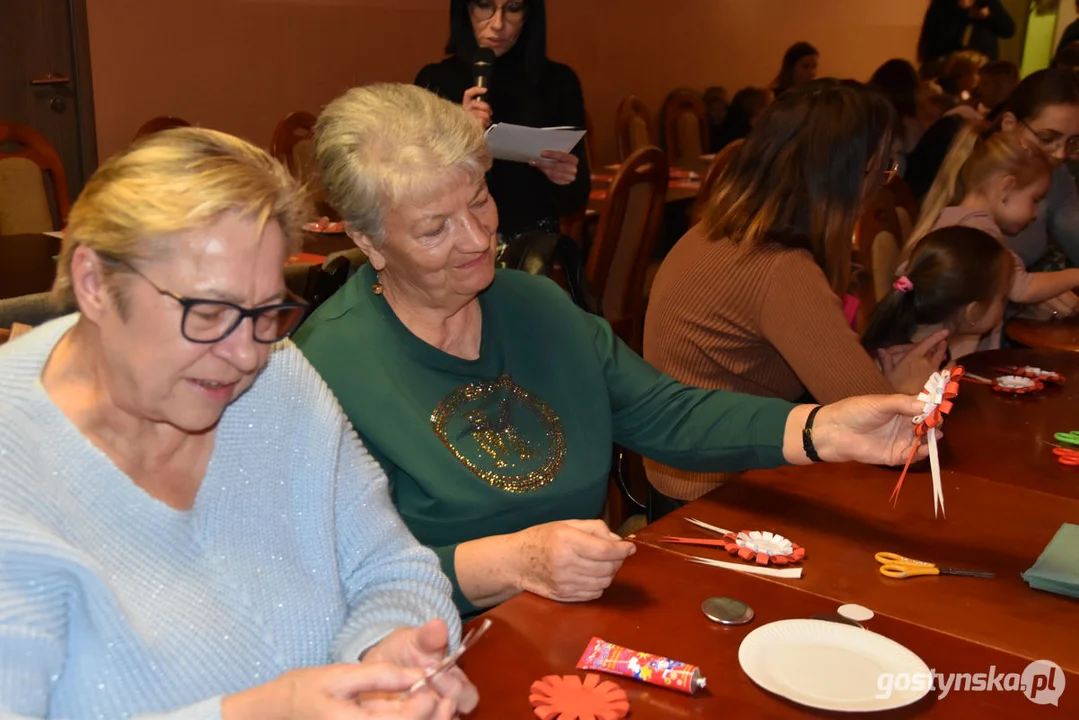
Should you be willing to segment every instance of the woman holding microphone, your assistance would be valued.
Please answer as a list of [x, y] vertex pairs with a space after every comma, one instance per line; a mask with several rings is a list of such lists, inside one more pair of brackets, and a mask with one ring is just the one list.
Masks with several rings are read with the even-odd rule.
[[[440, 62], [426, 66], [419, 73], [414, 83], [462, 105], [485, 127], [501, 122], [534, 127], [571, 126], [585, 128], [585, 109], [580, 82], [571, 67], [547, 59], [544, 0], [450, 0], [450, 38], [446, 50], [449, 56]], [[559, 219], [580, 210], [587, 202], [590, 189], [590, 175], [582, 142], [570, 154], [549, 150], [532, 165], [495, 159], [486, 181], [499, 211], [499, 233], [506, 242], [527, 231], [559, 232]]]

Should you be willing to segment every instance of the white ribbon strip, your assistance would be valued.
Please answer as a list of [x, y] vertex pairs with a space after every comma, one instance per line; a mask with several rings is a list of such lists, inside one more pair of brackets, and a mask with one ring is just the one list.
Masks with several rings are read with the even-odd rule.
[[[923, 392], [918, 395], [918, 399], [924, 401], [923, 413], [912, 420], [916, 424], [923, 422], [936, 410], [943, 401], [944, 393], [951, 376], [950, 371], [935, 372], [926, 384]], [[934, 428], [927, 428], [927, 440], [933, 488], [934, 502], [934, 517], [939, 515], [944, 518], [944, 506], [937, 440]]]
[[684, 518], [689, 522], [694, 524], [704, 529], [717, 533], [721, 535], [725, 535], [729, 533], [733, 534], [733, 532], [704, 522], [693, 518]]
[[688, 560], [695, 563], [747, 573], [774, 577], [800, 579], [802, 575], [802, 567], [780, 569], [728, 562], [695, 556], [687, 556]]

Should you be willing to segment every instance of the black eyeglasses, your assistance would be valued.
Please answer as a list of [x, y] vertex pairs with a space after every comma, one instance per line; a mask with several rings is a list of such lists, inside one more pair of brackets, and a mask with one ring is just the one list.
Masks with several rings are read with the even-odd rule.
[[470, 0], [468, 4], [469, 10], [477, 22], [485, 22], [491, 20], [498, 10], [502, 11], [504, 21], [518, 23], [523, 21], [527, 13], [527, 6], [524, 2], [511, 0], [500, 7], [492, 0]]
[[1044, 151], [1048, 154], [1053, 154], [1063, 146], [1067, 155], [1071, 156], [1079, 153], [1079, 137], [1075, 136], [1065, 136], [1054, 130], [1049, 130], [1035, 131], [1030, 125], [1019, 119], [1020, 123], [1033, 135]]
[[289, 292], [294, 300], [248, 309], [230, 302], [185, 297], [160, 287], [130, 263], [112, 256], [101, 254], [102, 259], [113, 264], [122, 265], [145, 281], [160, 294], [171, 298], [182, 306], [181, 332], [184, 338], [192, 343], [211, 344], [225, 340], [247, 317], [252, 319], [253, 340], [263, 344], [271, 344], [287, 338], [301, 322], [308, 308], [307, 304]]

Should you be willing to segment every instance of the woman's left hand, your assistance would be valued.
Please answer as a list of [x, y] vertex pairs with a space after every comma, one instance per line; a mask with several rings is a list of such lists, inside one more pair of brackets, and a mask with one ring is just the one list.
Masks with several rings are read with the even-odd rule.
[[577, 175], [579, 160], [575, 154], [550, 150], [546, 150], [541, 153], [543, 159], [532, 162], [532, 165], [544, 173], [550, 181], [558, 185], [568, 185], [576, 179]]
[[[923, 412], [924, 402], [914, 397], [899, 395], [869, 395], [849, 398], [822, 407], [815, 419], [812, 434], [814, 446], [821, 459], [828, 462], [844, 462], [853, 461], [869, 464], [900, 465], [905, 463], [914, 443], [922, 443], [915, 456], [915, 461], [928, 456], [928, 448], [914, 433], [915, 424], [911, 420]], [[801, 447], [801, 431], [808, 413], [795, 411], [802, 419], [795, 421], [798, 431], [798, 453], [804, 458], [804, 452]]]
[[[433, 620], [420, 627], [398, 628], [368, 651], [361, 662], [387, 663], [401, 666], [425, 669], [432, 668], [445, 658], [448, 650], [448, 628], [442, 620]], [[470, 713], [478, 703], [478, 691], [460, 668], [453, 667], [428, 681], [441, 697], [455, 699], [458, 712]]]

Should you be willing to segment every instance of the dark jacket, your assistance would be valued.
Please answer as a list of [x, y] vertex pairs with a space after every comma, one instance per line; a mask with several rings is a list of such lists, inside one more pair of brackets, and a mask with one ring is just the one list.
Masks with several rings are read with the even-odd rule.
[[1073, 42], [1079, 41], [1079, 18], [1070, 23], [1066, 28], [1056, 49], [1056, 54], [1059, 54], [1061, 50]]
[[960, 115], [946, 115], [938, 120], [926, 130], [913, 150], [908, 154], [904, 176], [919, 205], [931, 188], [937, 174], [952, 144], [965, 122]]
[[[509, 52], [496, 60], [486, 100], [492, 107], [493, 123], [509, 123], [534, 127], [570, 126], [584, 129], [586, 121], [582, 90], [576, 74], [568, 66], [547, 60], [538, 75], [526, 71], [525, 52], [516, 44]], [[561, 186], [554, 184], [539, 170], [524, 163], [495, 160], [487, 179], [490, 190], [499, 210], [499, 230], [508, 239], [538, 227], [556, 230], [558, 218], [574, 213], [587, 205], [590, 189], [590, 176], [583, 140], [573, 151], [579, 160], [577, 179], [569, 185]], [[457, 56], [451, 56], [438, 63], [425, 66], [416, 77], [415, 84], [426, 88], [453, 102], [461, 103], [465, 91], [474, 85], [472, 67]]]
[[[976, 50], [986, 55], [991, 60], [999, 59], [998, 38], [1010, 38], [1016, 33], [1016, 25], [1000, 0], [977, 0], [976, 7], [988, 7], [989, 13], [986, 18], [971, 19], [970, 12], [959, 7], [957, 0], [933, 0], [927, 9], [918, 44], [918, 59], [923, 65], [964, 49]], [[971, 26], [971, 38], [964, 48], [963, 41], [967, 26]]]

